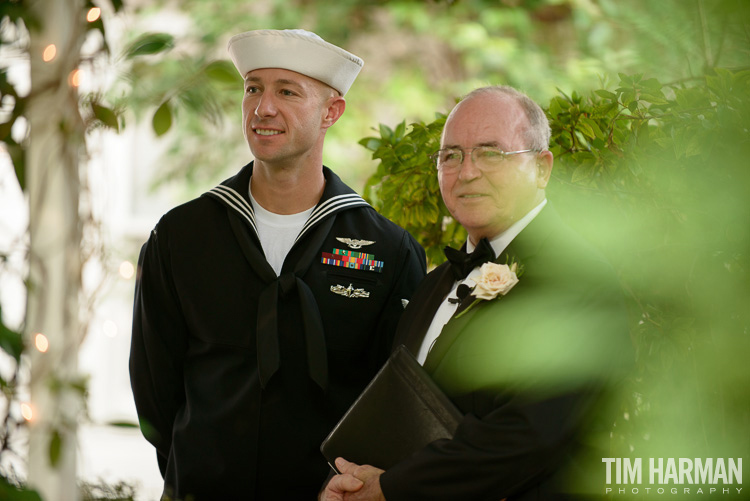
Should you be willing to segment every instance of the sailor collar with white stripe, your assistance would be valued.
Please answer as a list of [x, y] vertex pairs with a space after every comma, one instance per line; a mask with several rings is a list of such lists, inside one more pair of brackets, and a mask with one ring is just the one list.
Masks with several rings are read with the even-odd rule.
[[[341, 211], [356, 207], [369, 206], [367, 202], [341, 181], [339, 177], [327, 167], [323, 166], [323, 172], [326, 182], [322, 197], [316, 206], [297, 237], [295, 243], [303, 237], [314, 226], [328, 217]], [[224, 205], [238, 213], [253, 229], [256, 235], [258, 234], [253, 207], [249, 200], [247, 192], [253, 164], [251, 161], [240, 172], [204, 194], [217, 200]]]

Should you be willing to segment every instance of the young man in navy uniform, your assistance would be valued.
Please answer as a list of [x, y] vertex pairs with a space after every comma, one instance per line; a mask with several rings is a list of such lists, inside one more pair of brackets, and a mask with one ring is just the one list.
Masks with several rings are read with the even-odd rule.
[[174, 499], [212, 500], [255, 499], [314, 499], [330, 470], [318, 449], [322, 440], [387, 358], [400, 314], [425, 272], [425, 252], [406, 231], [381, 216], [321, 162], [325, 133], [345, 113], [345, 95], [363, 65], [362, 59], [304, 30], [261, 30], [239, 34], [229, 41], [229, 52], [244, 81], [242, 108], [244, 134], [255, 159], [235, 175], [199, 198], [175, 208], [161, 218], [141, 251], [135, 297], [130, 369], [132, 387], [144, 436], [154, 445], [165, 484], [164, 495]]

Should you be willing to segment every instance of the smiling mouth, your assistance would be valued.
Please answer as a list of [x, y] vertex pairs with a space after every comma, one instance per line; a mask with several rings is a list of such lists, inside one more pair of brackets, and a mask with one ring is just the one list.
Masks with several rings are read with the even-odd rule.
[[466, 199], [474, 199], [483, 197], [485, 195], [477, 194], [469, 194], [465, 195], [460, 195], [459, 198]]
[[271, 136], [280, 134], [284, 133], [282, 131], [267, 129], [254, 129], [254, 132], [259, 135], [266, 136]]

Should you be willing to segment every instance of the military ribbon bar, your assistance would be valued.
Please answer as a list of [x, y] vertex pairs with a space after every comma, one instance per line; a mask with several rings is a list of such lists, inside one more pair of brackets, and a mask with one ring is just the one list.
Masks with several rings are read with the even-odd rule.
[[334, 248], [332, 253], [323, 252], [321, 258], [321, 262], [325, 264], [353, 269], [372, 271], [381, 273], [385, 262], [376, 260], [374, 255], [355, 251]]

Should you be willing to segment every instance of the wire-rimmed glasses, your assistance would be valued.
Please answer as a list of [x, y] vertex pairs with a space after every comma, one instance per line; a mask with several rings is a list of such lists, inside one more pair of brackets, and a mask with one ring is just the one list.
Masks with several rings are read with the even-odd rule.
[[[530, 152], [538, 152], [541, 150], [529, 149], [507, 152], [495, 146], [482, 145], [471, 148], [469, 154], [475, 166], [481, 170], [486, 171], [491, 171], [497, 169], [506, 161], [509, 156], [519, 154]], [[445, 148], [440, 150], [431, 157], [439, 170], [446, 172], [453, 172], [459, 169], [463, 163], [466, 153], [463, 149], [457, 148]]]

